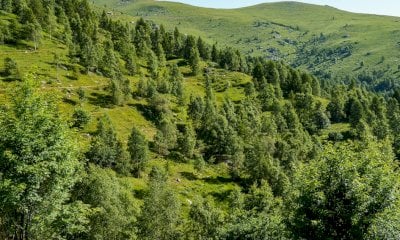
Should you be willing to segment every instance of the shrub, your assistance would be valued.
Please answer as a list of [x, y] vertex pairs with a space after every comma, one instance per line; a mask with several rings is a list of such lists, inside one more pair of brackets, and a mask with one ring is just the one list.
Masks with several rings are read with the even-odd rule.
[[73, 124], [72, 126], [76, 128], [83, 128], [90, 120], [90, 116], [85, 110], [81, 109], [76, 109], [73, 114]]

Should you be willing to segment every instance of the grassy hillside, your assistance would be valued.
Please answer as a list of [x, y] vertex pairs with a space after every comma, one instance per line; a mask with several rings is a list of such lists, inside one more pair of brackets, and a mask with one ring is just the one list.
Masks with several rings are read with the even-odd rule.
[[[350, 24], [342, 26], [346, 20], [366, 24], [361, 18], [381, 20], [384, 25], [389, 18], [349, 14], [329, 8], [291, 3], [266, 5], [236, 10], [213, 10], [163, 2], [141, 1], [98, 1], [99, 6], [94, 12], [87, 0], [56, 1], [30, 0], [28, 5], [6, 0], [0, 0], [0, 193], [0, 239], [189, 239], [387, 239], [399, 239], [400, 233], [400, 181], [397, 161], [400, 157], [400, 88], [390, 95], [371, 92], [355, 82], [349, 85], [334, 84], [325, 86], [309, 72], [294, 68], [281, 61], [272, 61], [255, 56], [288, 60], [292, 65], [315, 70], [334, 71], [342, 76], [361, 73], [364, 69], [383, 69], [396, 55], [372, 50], [362, 45], [360, 36], [374, 35]], [[166, 31], [149, 21], [137, 20], [143, 16], [181, 31]], [[211, 51], [197, 38], [200, 34], [210, 43], [218, 40], [218, 46]], [[312, 21], [311, 12], [315, 14], [325, 21]], [[357, 53], [379, 63], [371, 64]], [[245, 54], [223, 45], [239, 47]], [[133, 15], [123, 14], [116, 9], [124, 9]], [[97, 14], [104, 7], [105, 13]]]
[[[77, 131], [78, 142], [83, 152], [88, 148], [90, 137], [96, 129], [97, 119], [105, 114], [109, 116], [115, 128], [118, 138], [126, 144], [129, 135], [133, 126], [137, 127], [145, 135], [148, 140], [152, 141], [157, 129], [153, 122], [148, 119], [142, 111], [143, 107], [148, 104], [146, 99], [138, 98], [133, 98], [123, 106], [116, 106], [109, 103], [109, 90], [110, 80], [95, 73], [84, 74], [80, 72], [81, 65], [71, 63], [67, 56], [68, 47], [58, 40], [50, 38], [44, 31], [40, 46], [35, 52], [32, 42], [20, 41], [15, 45], [0, 44], [0, 73], [4, 71], [4, 59], [9, 58], [15, 60], [22, 79], [29, 75], [33, 77], [41, 91], [52, 94], [58, 99], [60, 112], [67, 121], [72, 121], [72, 116], [74, 109], [81, 108], [88, 112], [90, 116], [90, 121], [84, 129]], [[188, 199], [192, 199], [196, 196], [202, 195], [223, 196], [239, 186], [235, 182], [230, 180], [227, 166], [223, 164], [206, 167], [200, 174], [191, 163], [175, 163], [162, 158], [152, 153], [151, 160], [146, 170], [147, 174], [154, 165], [164, 167], [168, 164], [169, 174], [169, 185], [178, 193], [181, 200], [188, 207]], [[220, 69], [213, 69], [213, 75], [220, 80], [215, 85], [216, 90], [221, 85], [230, 85], [215, 93], [217, 101], [221, 102], [226, 96], [234, 100], [239, 100], [244, 98], [243, 88], [238, 86], [250, 81], [251, 77], [242, 73], [228, 71]], [[200, 95], [204, 94], [204, 76], [191, 77], [188, 73], [190, 69], [184, 65], [179, 69], [185, 76], [184, 86], [186, 90], [185, 97], [187, 101], [191, 94]], [[0, 74], [0, 105], [7, 106], [11, 101], [10, 97], [15, 90], [15, 86], [19, 81], [10, 80], [6, 77]], [[146, 188], [148, 179], [144, 178], [139, 179], [129, 178], [133, 185], [135, 193], [140, 194]], [[186, 117], [185, 108], [174, 106], [173, 110], [184, 122]], [[134, 91], [141, 76], [136, 75], [132, 77], [126, 76], [131, 82]], [[78, 95], [78, 89], [84, 89], [86, 100], [80, 101]], [[12, 18], [12, 15], [2, 15], [0, 20]], [[55, 61], [55, 56], [59, 56], [58, 62]]]
[[275, 60], [282, 59], [294, 66], [310, 70], [321, 77], [329, 79], [336, 77], [343, 79], [349, 79], [345, 76], [353, 77], [373, 86], [378, 90], [391, 88], [390, 82], [399, 78], [400, 74], [399, 68], [400, 64], [398, 56], [400, 52], [400, 18], [362, 14], [349, 13], [330, 7], [290, 2], [263, 4], [246, 8], [229, 10], [201, 8], [178, 3], [151, 1], [125, 1], [115, 0], [109, 1], [95, 0], [94, 3], [109, 10], [112, 15], [116, 18], [130, 19], [129, 16], [142, 17], [164, 25], [170, 29], [176, 26], [184, 33], [202, 36], [210, 43], [217, 42], [220, 46], [227, 45], [240, 49], [243, 53], [270, 58]]

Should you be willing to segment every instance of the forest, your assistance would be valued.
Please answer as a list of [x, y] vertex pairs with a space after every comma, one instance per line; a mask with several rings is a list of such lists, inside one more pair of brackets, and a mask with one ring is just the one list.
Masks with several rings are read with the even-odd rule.
[[400, 89], [379, 93], [359, 79], [349, 77], [348, 84], [332, 83], [283, 62], [245, 54], [231, 46], [208, 42], [198, 36], [182, 33], [178, 26], [168, 30], [161, 24], [141, 18], [129, 19], [115, 19], [107, 12], [84, 0], [0, 0], [0, 150], [0, 239], [11, 240], [52, 239], [166, 239], [210, 240], [229, 239], [400, 239], [400, 179], [398, 161], [400, 157]]

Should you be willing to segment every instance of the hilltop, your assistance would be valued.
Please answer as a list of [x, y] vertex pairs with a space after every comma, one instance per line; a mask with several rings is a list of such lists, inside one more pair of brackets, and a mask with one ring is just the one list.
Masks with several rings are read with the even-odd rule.
[[268, 3], [255, 6], [237, 9], [210, 9], [191, 6], [179, 3], [152, 1], [107, 1], [95, 0], [95, 4], [101, 7], [106, 7], [115, 18], [129, 19], [129, 16], [140, 17], [165, 25], [168, 30], [177, 26], [184, 33], [201, 36], [210, 43], [217, 43], [221, 46], [232, 46], [239, 49], [244, 54], [264, 57], [275, 60], [283, 60], [293, 66], [309, 70], [321, 78], [332, 81], [349, 83], [352, 78], [372, 87], [376, 90], [391, 90], [394, 84], [398, 84], [400, 63], [398, 57], [400, 53], [400, 18], [384, 16], [351, 13], [330, 7], [292, 2]]

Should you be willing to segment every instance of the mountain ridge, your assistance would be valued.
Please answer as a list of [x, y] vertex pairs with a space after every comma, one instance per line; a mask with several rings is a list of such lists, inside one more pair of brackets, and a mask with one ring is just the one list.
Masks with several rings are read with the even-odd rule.
[[[399, 40], [400, 36], [398, 30], [400, 18], [396, 17], [354, 13], [327, 6], [300, 3], [291, 1], [275, 3], [264, 3], [249, 7], [234, 9], [214, 9], [198, 7], [180, 3], [161, 1], [143, 1], [129, 2], [113, 1], [107, 3], [107, 8], [124, 13], [122, 18], [144, 18], [163, 25], [170, 30], [176, 25], [184, 33], [200, 36], [210, 43], [216, 42], [220, 45], [235, 47], [245, 54], [264, 57], [274, 60], [282, 60], [290, 63], [294, 66], [309, 70], [321, 78], [338, 82], [349, 82], [349, 78], [354, 78], [376, 90], [390, 90], [400, 76], [398, 70], [399, 60], [393, 52], [400, 52]], [[98, 0], [94, 3], [101, 7], [106, 1]], [[113, 16], [117, 19], [122, 16]]]

